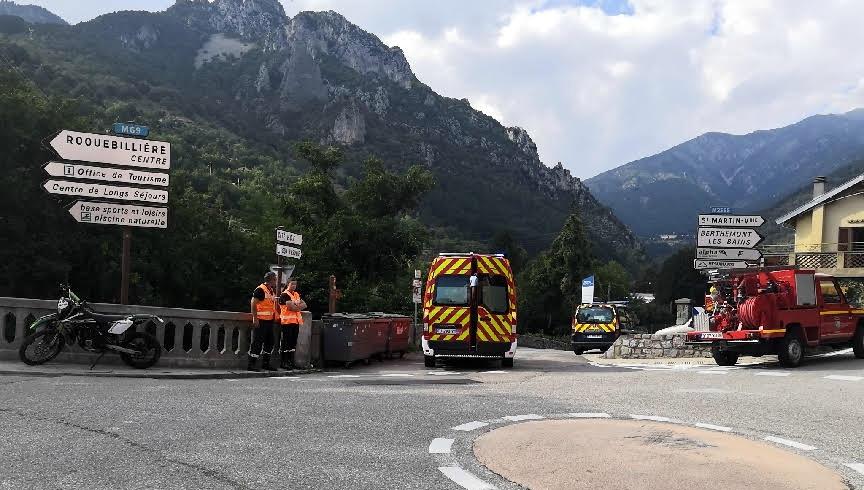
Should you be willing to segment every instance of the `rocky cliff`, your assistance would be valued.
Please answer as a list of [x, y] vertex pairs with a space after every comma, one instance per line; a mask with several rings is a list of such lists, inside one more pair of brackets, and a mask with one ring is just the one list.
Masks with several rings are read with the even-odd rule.
[[42, 7], [33, 5], [26, 5], [18, 4], [12, 1], [6, 0], [0, 0], [0, 15], [7, 15], [19, 17], [32, 24], [53, 24], [68, 25], [66, 21]]

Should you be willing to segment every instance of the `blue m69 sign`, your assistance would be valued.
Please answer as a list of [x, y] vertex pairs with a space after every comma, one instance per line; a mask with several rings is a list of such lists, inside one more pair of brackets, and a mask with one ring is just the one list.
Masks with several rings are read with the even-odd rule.
[[149, 136], [149, 127], [132, 123], [113, 123], [112, 130], [113, 133], [145, 138]]

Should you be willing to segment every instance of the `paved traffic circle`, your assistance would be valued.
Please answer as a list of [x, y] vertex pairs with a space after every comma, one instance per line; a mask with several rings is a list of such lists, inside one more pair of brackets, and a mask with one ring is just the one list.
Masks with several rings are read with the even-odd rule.
[[486, 433], [474, 441], [474, 452], [479, 462], [502, 477], [528, 488], [567, 489], [592, 489], [597, 488], [687, 490], [694, 488], [746, 488], [750, 490], [772, 490], [780, 488], [792, 490], [844, 490], [848, 488], [840, 475], [810, 459], [764, 443], [729, 434], [724, 426], [706, 429], [646, 420], [575, 419], [534, 421], [501, 427]]

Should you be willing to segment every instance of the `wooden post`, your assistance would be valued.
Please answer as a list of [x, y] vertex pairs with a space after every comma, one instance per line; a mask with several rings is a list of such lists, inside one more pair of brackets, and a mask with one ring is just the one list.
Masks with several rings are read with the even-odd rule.
[[337, 301], [341, 296], [341, 292], [336, 287], [336, 277], [332, 274], [329, 278], [329, 283], [328, 288], [329, 292], [328, 311], [331, 314], [336, 313], [336, 305]]

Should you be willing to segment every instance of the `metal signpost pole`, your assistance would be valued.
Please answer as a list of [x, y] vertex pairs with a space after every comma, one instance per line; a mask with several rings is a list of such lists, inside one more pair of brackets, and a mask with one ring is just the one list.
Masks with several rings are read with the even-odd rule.
[[129, 305], [129, 280], [131, 264], [131, 229], [128, 227], [123, 227], [122, 236], [121, 274], [121, 283], [120, 304], [125, 305]]

